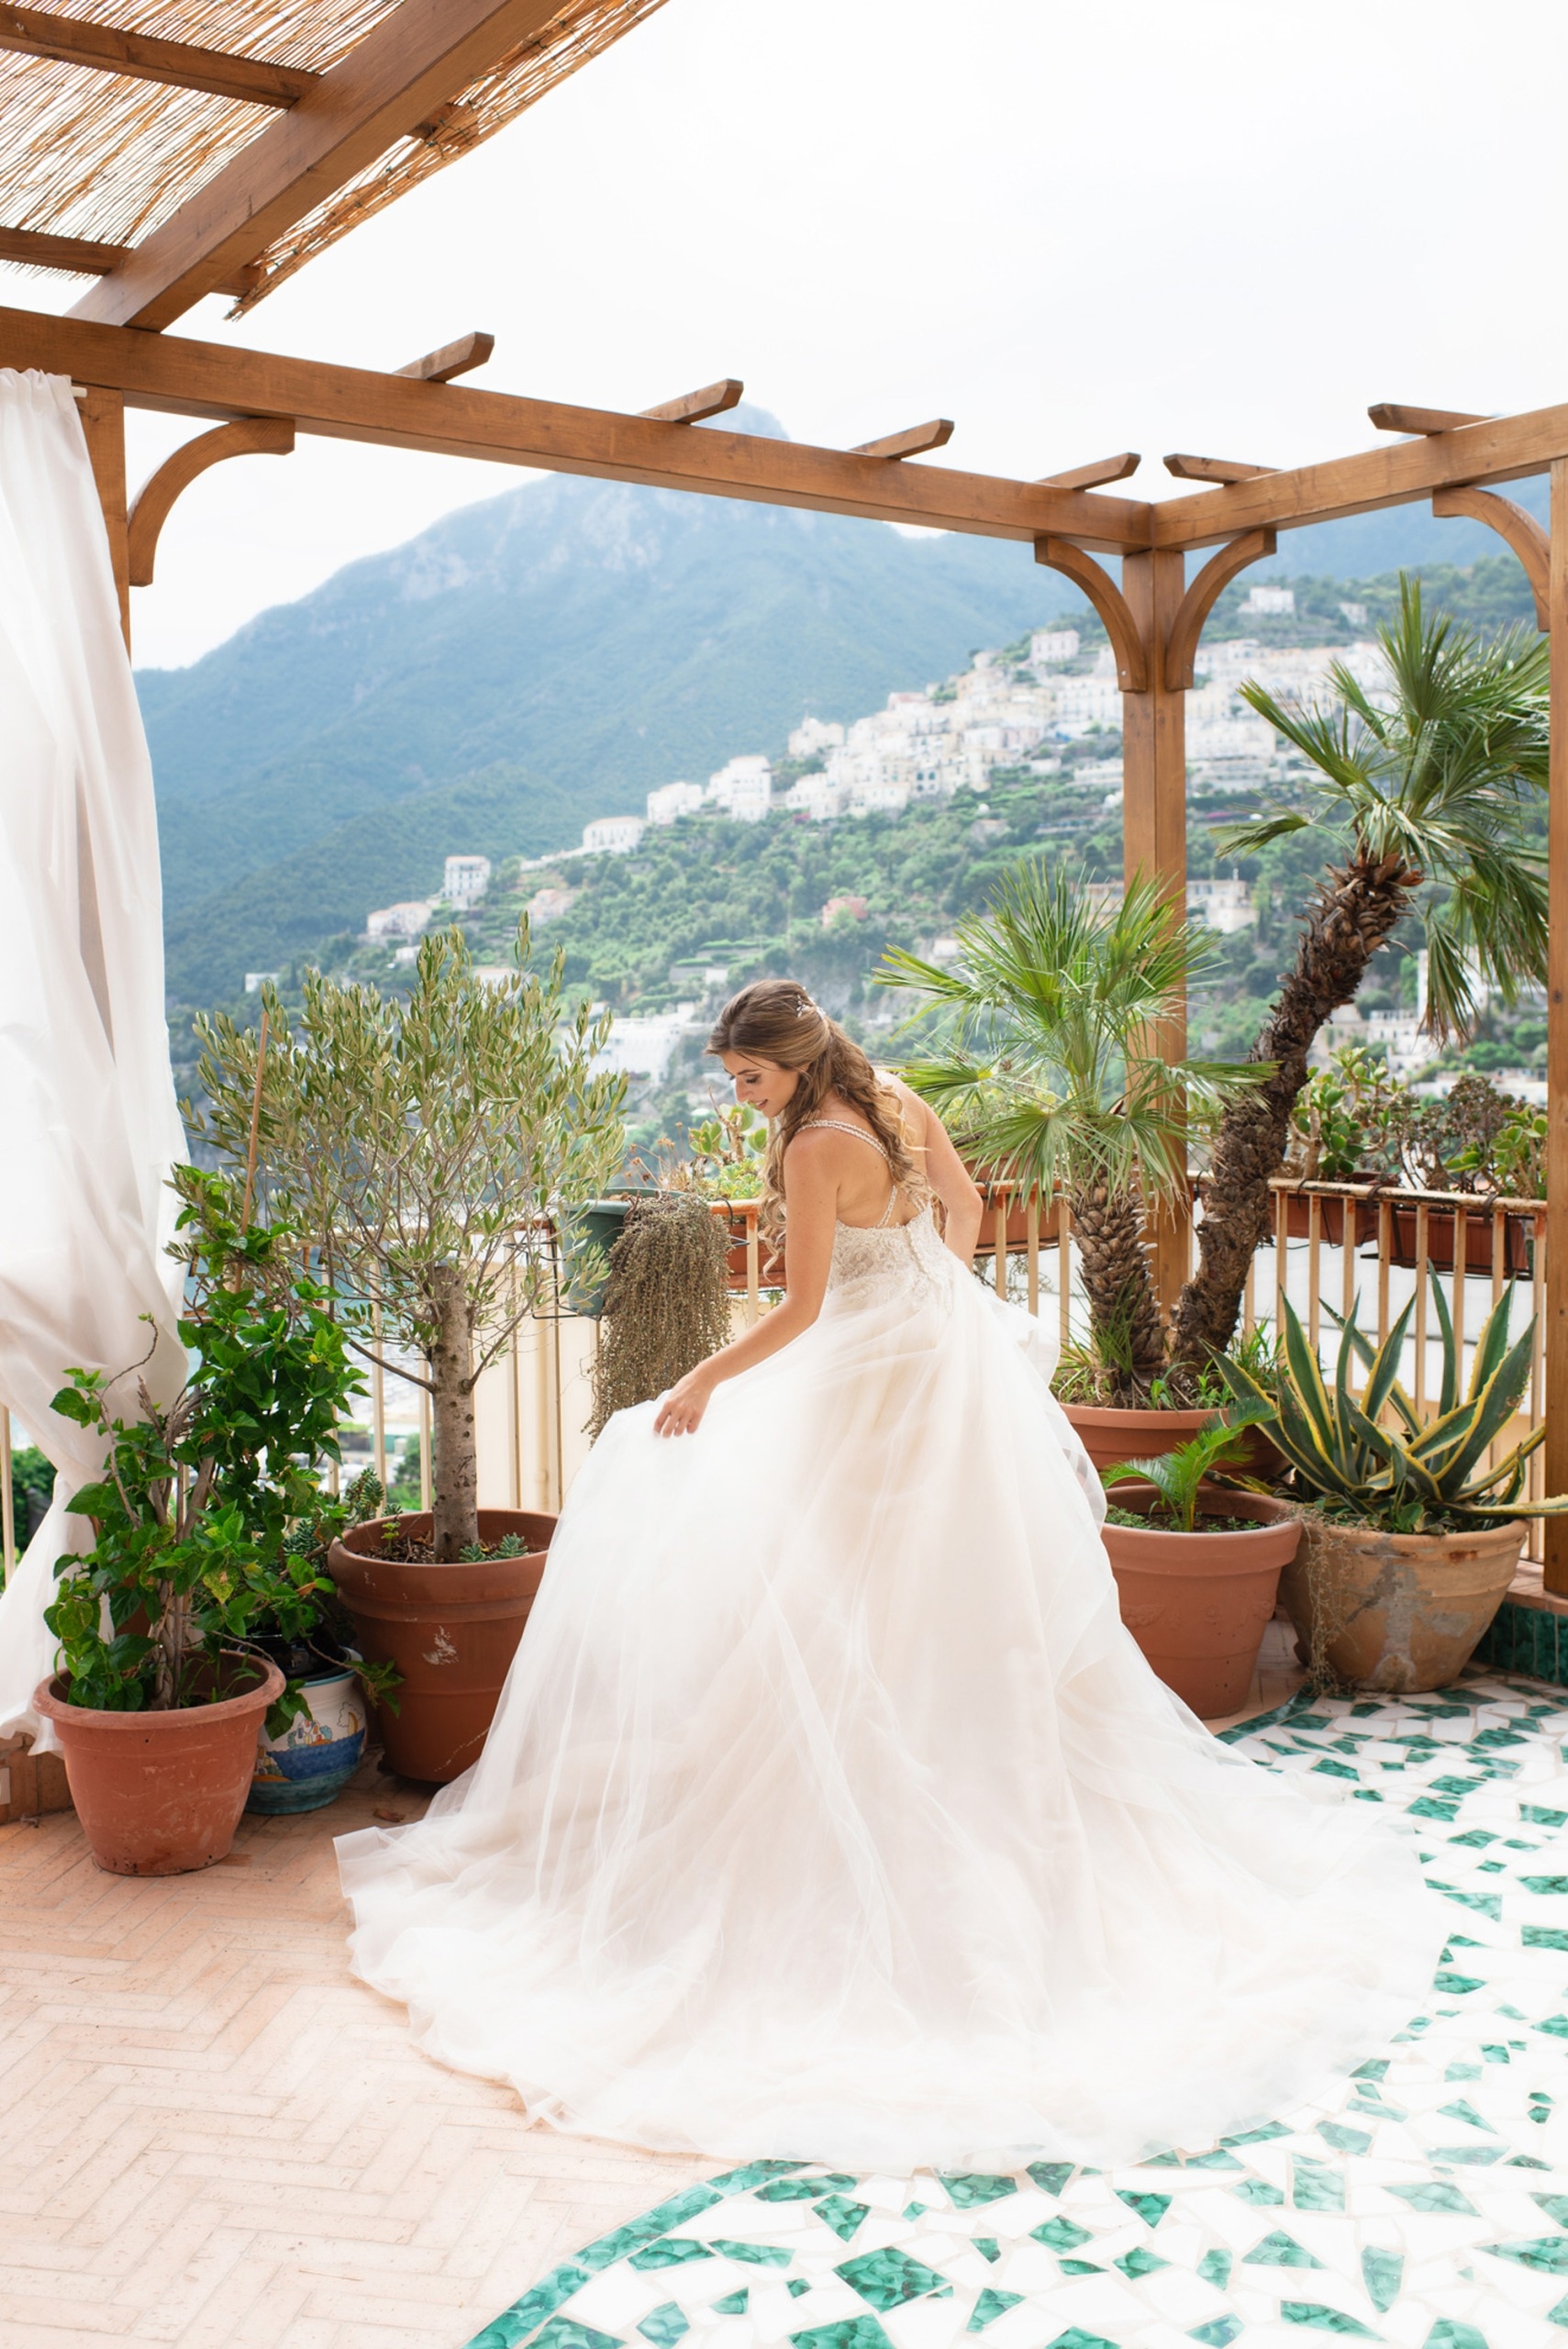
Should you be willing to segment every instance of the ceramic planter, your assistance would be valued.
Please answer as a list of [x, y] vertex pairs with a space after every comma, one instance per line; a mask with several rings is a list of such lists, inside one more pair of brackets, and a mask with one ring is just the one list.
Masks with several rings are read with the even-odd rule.
[[363, 1757], [368, 1726], [368, 1705], [361, 1687], [350, 1667], [341, 1666], [313, 1674], [302, 1685], [306, 1707], [277, 1739], [261, 1732], [246, 1809], [257, 1815], [282, 1815], [313, 1810], [326, 1806], [341, 1791]]
[[[402, 1675], [396, 1712], [388, 1705], [377, 1709], [387, 1766], [399, 1775], [428, 1783], [448, 1783], [471, 1766], [479, 1756], [542, 1575], [557, 1520], [553, 1514], [483, 1508], [478, 1513], [480, 1541], [490, 1546], [515, 1533], [528, 1546], [525, 1554], [471, 1563], [406, 1563], [384, 1554], [384, 1519], [351, 1529], [328, 1553], [328, 1572], [355, 1626], [357, 1650], [369, 1661], [390, 1661]], [[433, 1520], [428, 1512], [402, 1516], [400, 1529], [416, 1541], [429, 1541]]]
[[1282, 1595], [1305, 1655], [1310, 1653], [1320, 1609], [1325, 1616], [1326, 1659], [1344, 1682], [1396, 1695], [1446, 1687], [1457, 1677], [1489, 1626], [1517, 1571], [1525, 1529], [1519, 1521], [1493, 1530], [1444, 1534], [1393, 1535], [1370, 1528], [1333, 1524], [1307, 1515], [1299, 1553], [1283, 1578]]
[[[1251, 1685], [1264, 1629], [1274, 1612], [1281, 1575], [1297, 1549], [1301, 1523], [1280, 1499], [1205, 1486], [1200, 1488], [1200, 1507], [1213, 1513], [1257, 1520], [1256, 1530], [1183, 1531], [1105, 1525], [1103, 1538], [1117, 1582], [1122, 1619], [1158, 1676], [1203, 1719], [1211, 1720], [1240, 1709]], [[1132, 1482], [1113, 1486], [1111, 1497], [1118, 1507], [1141, 1510], [1155, 1497], [1151, 1486]]]
[[1158, 1456], [1178, 1448], [1212, 1424], [1218, 1414], [1212, 1409], [1131, 1409], [1068, 1404], [1063, 1407], [1069, 1420], [1097, 1470], [1125, 1462]]
[[263, 1660], [233, 1654], [230, 1666], [249, 1664], [257, 1676], [254, 1685], [235, 1697], [166, 1711], [108, 1711], [71, 1706], [63, 1677], [45, 1681], [35, 1694], [35, 1709], [53, 1723], [62, 1750], [72, 1802], [99, 1868], [127, 1876], [167, 1876], [207, 1867], [228, 1855], [250, 1789], [262, 1721], [284, 1687], [282, 1672]]

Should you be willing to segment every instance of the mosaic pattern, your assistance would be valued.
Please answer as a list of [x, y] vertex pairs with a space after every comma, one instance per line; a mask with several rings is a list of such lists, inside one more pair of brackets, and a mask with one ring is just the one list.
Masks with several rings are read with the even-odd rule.
[[1560, 1686], [1568, 1685], [1568, 1618], [1545, 1606], [1527, 1606], [1506, 1600], [1478, 1646], [1475, 1662], [1498, 1673], [1522, 1675]]
[[1273, 1767], [1344, 1779], [1351, 1798], [1388, 1803], [1419, 1820], [1428, 1880], [1452, 1909], [1452, 1929], [1427, 2009], [1328, 2104], [1300, 2110], [1187, 2161], [1172, 2155], [1114, 2173], [1043, 2161], [1020, 2173], [852, 2176], [810, 2165], [760, 2161], [684, 2192], [563, 2263], [478, 2335], [470, 2349], [927, 2349], [976, 2340], [982, 2349], [1307, 2349], [1314, 2337], [1386, 2342], [1407, 2349], [1568, 2349], [1568, 1699], [1486, 1673], [1429, 1698], [1296, 1701], [1228, 1735]]

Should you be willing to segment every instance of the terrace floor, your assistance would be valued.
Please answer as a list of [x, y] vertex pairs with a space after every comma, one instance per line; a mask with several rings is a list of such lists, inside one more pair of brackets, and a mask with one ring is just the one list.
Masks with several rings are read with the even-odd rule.
[[1150, 2162], [1112, 2176], [1044, 2163], [1015, 2176], [858, 2178], [765, 2162], [720, 2175], [720, 2164], [653, 2158], [524, 2129], [506, 2090], [442, 2072], [409, 2049], [400, 2014], [349, 1978], [330, 1837], [418, 1799], [369, 1765], [339, 1803], [314, 1817], [244, 1820], [233, 1860], [195, 1877], [134, 1881], [97, 1874], [70, 1813], [0, 1829], [0, 2055], [9, 2147], [0, 2190], [0, 2344], [41, 2349], [121, 2340], [245, 2349], [940, 2349], [979, 2334], [990, 2349], [1302, 2349], [1314, 2332], [1425, 2349], [1551, 2349], [1568, 2322], [1568, 1695], [1483, 1674], [1435, 1698], [1305, 1701], [1277, 1627], [1240, 1739], [1284, 1770], [1323, 1770], [1413, 1814], [1456, 1928], [1427, 2013], [1335, 2098], [1192, 2162]]

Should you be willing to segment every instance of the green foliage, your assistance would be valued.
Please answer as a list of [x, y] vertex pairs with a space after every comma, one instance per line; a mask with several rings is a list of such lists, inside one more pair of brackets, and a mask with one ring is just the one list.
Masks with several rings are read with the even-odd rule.
[[1262, 1414], [1255, 1408], [1240, 1419], [1211, 1426], [1168, 1453], [1140, 1460], [1115, 1464], [1100, 1471], [1102, 1484], [1107, 1486], [1133, 1479], [1153, 1483], [1159, 1496], [1158, 1512], [1171, 1520], [1172, 1531], [1195, 1531], [1201, 1487], [1207, 1479], [1240, 1464], [1244, 1453], [1245, 1428]]
[[25, 1548], [29, 1536], [29, 1524], [32, 1517], [41, 1518], [52, 1497], [56, 1472], [45, 1454], [37, 1446], [21, 1446], [14, 1451], [11, 1457], [12, 1497], [17, 1548]]
[[1350, 1181], [1364, 1171], [1389, 1172], [1389, 1148], [1398, 1148], [1394, 1121], [1396, 1103], [1410, 1097], [1388, 1076], [1386, 1059], [1360, 1045], [1350, 1044], [1332, 1051], [1328, 1068], [1316, 1071], [1296, 1100], [1291, 1120], [1294, 1134], [1302, 1146], [1304, 1180]]
[[687, 1138], [688, 1156], [673, 1166], [668, 1178], [672, 1187], [695, 1189], [706, 1197], [737, 1200], [761, 1198], [764, 1187], [762, 1171], [769, 1138], [767, 1121], [749, 1105], [717, 1106], [713, 1116], [689, 1128]]
[[1212, 965], [1209, 935], [1174, 914], [1153, 882], [1135, 876], [1118, 907], [1102, 913], [1064, 870], [1032, 863], [999, 875], [988, 910], [960, 922], [953, 961], [938, 966], [898, 948], [889, 949], [877, 978], [912, 993], [935, 1018], [927, 1048], [938, 1053], [904, 1063], [907, 1082], [943, 1114], [978, 1164], [1040, 1185], [1047, 1196], [1059, 1182], [1075, 1190], [1099, 1181], [1115, 1195], [1137, 1186], [1146, 1197], [1168, 1195], [1185, 1182], [1187, 1119], [1212, 1114], [1237, 1092], [1264, 1081], [1269, 1069], [1191, 1058], [1168, 1063], [1152, 1048], [1156, 1025], [1183, 1007], [1188, 988]]
[[[1530, 1377], [1534, 1320], [1516, 1343], [1508, 1344], [1510, 1297], [1506, 1290], [1480, 1333], [1469, 1386], [1461, 1396], [1461, 1355], [1442, 1286], [1434, 1272], [1430, 1279], [1443, 1363], [1437, 1417], [1424, 1424], [1397, 1377], [1415, 1301], [1407, 1303], [1378, 1349], [1357, 1327], [1358, 1305], [1342, 1322], [1333, 1386], [1328, 1385], [1294, 1308], [1285, 1301], [1284, 1347], [1273, 1375], [1265, 1380], [1229, 1358], [1220, 1367], [1233, 1398], [1269, 1434], [1289, 1463], [1296, 1482], [1328, 1514], [1396, 1533], [1435, 1531], [1568, 1511], [1568, 1496], [1535, 1501], [1522, 1499], [1527, 1461], [1545, 1438], [1540, 1426], [1490, 1469], [1485, 1454], [1516, 1413]], [[1359, 1360], [1367, 1374], [1360, 1398], [1351, 1390], [1352, 1367]]]
[[1486, 642], [1445, 618], [1426, 618], [1418, 581], [1402, 580], [1399, 615], [1376, 633], [1392, 673], [1394, 707], [1383, 708], [1341, 662], [1329, 672], [1340, 704], [1334, 710], [1284, 708], [1255, 682], [1241, 686], [1242, 696], [1314, 769], [1304, 804], [1231, 829], [1219, 842], [1224, 853], [1251, 853], [1290, 833], [1329, 828], [1365, 860], [1424, 873], [1433, 893], [1425, 907], [1429, 1028], [1438, 1038], [1470, 1031], [1477, 1015], [1472, 964], [1506, 1004], [1545, 977], [1547, 907], [1545, 861], [1520, 819], [1546, 792], [1549, 658], [1546, 640], [1521, 628]]
[[73, 1508], [94, 1525], [93, 1547], [58, 1562], [59, 1592], [45, 1619], [59, 1642], [73, 1703], [106, 1709], [166, 1709], [198, 1701], [224, 1651], [250, 1641], [264, 1621], [293, 1637], [317, 1620], [320, 1583], [314, 1557], [289, 1551], [289, 1531], [317, 1508], [319, 1464], [337, 1456], [336, 1421], [346, 1400], [361, 1388], [326, 1289], [304, 1275], [283, 1282], [278, 1268], [292, 1236], [286, 1228], [242, 1230], [229, 1220], [215, 1179], [183, 1169], [183, 1216], [195, 1297], [178, 1331], [192, 1359], [187, 1383], [172, 1406], [161, 1409], [138, 1382], [139, 1418], [122, 1419], [110, 1399], [124, 1377], [76, 1367], [53, 1403], [57, 1412], [104, 1437], [106, 1473], [74, 1497]]

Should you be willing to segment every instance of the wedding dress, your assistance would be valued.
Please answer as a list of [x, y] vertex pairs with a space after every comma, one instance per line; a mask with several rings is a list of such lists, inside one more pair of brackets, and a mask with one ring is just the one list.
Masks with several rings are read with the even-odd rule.
[[1312, 1794], [1219, 1745], [1150, 1670], [1119, 1619], [1097, 1482], [1047, 1383], [1052, 1353], [1041, 1324], [987, 1292], [942, 1244], [928, 1210], [906, 1224], [838, 1228], [823, 1312], [806, 1334], [717, 1389], [695, 1435], [656, 1439], [649, 1404], [613, 1418], [573, 1487], [483, 1758], [418, 1823], [340, 1839], [356, 1972], [407, 2009], [417, 2043], [446, 2065], [511, 2082], [533, 2119], [649, 2149], [823, 2160], [858, 2169], [1016, 2165], [1042, 2154], [1112, 2165], [1171, 2147], [1195, 2152], [1323, 2090], [1405, 2024], [1428, 1991], [1444, 1932], [1402, 1830], [1319, 1777]]

